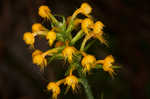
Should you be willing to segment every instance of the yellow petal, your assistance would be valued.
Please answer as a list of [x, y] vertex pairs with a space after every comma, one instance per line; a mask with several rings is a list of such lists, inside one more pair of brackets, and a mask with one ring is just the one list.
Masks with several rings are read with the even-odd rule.
[[93, 21], [91, 19], [87, 18], [83, 20], [81, 26], [82, 30], [87, 34], [89, 35], [89, 30], [92, 25], [93, 25]]
[[97, 35], [96, 37], [99, 41], [107, 46], [108, 46], [107, 41], [102, 37], [104, 36], [99, 36]]
[[33, 32], [46, 31], [47, 30], [43, 25], [39, 23], [36, 23], [32, 25], [32, 32]]
[[48, 6], [43, 5], [39, 7], [39, 11], [38, 12], [39, 16], [41, 16], [43, 18], [49, 18], [49, 13], [50, 15], [51, 11], [48, 7]]
[[92, 7], [87, 3], [82, 3], [80, 9], [82, 14], [87, 15], [91, 13], [92, 11]]
[[23, 39], [27, 45], [33, 45], [35, 41], [34, 35], [30, 32], [25, 32], [27, 33], [24, 33]]

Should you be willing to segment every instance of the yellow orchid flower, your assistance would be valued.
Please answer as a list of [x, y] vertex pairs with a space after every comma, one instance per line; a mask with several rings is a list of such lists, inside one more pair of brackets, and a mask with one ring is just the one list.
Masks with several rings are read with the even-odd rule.
[[104, 60], [100, 60], [96, 61], [96, 64], [102, 64], [103, 66], [103, 70], [106, 71], [113, 77], [113, 73], [114, 75], [115, 73], [112, 67], [112, 63], [116, 62], [115, 61], [112, 55], [107, 56]]
[[82, 52], [83, 56], [84, 56], [81, 62], [81, 63], [84, 68], [83, 72], [87, 72], [88, 70], [88, 73], [91, 69], [92, 68], [95, 66], [96, 59], [95, 56], [88, 54], [84, 54], [86, 53]]
[[72, 61], [73, 54], [75, 54], [77, 50], [76, 49], [75, 47], [71, 46], [67, 46], [67, 48], [66, 46], [62, 52], [63, 55], [66, 59], [67, 57], [70, 64]]
[[27, 45], [35, 46], [34, 45], [35, 39], [34, 34], [30, 32], [25, 32], [27, 33], [24, 33], [23, 39]]
[[[99, 41], [107, 46], [108, 46], [107, 41], [103, 38], [103, 34], [104, 32], [102, 30], [104, 26], [104, 25], [101, 21], [97, 21], [95, 24], [92, 22], [89, 21], [92, 19], [85, 19], [85, 23], [83, 20], [82, 25], [82, 30], [87, 34], [85, 38], [86, 38], [86, 41], [93, 37], [93, 38], [97, 38]], [[89, 31], [89, 29], [94, 29], [91, 31]]]
[[46, 29], [43, 25], [39, 23], [36, 23], [32, 25], [32, 32], [34, 33], [28, 32], [24, 33], [23, 39], [27, 45], [32, 45], [30, 46], [34, 47], [35, 37], [35, 36], [40, 35], [46, 35], [48, 31], [48, 29]]
[[74, 92], [77, 87], [78, 89], [78, 78], [75, 76], [71, 74], [65, 78], [64, 86], [65, 85], [69, 86], [67, 88], [67, 92], [70, 87], [71, 87]]
[[51, 11], [48, 6], [44, 5], [42, 5], [41, 7], [40, 5], [38, 12], [39, 16], [40, 16], [45, 19], [50, 20], [56, 25], [59, 26], [60, 24], [56, 18], [52, 15]]
[[94, 25], [93, 27], [93, 31], [91, 33], [92, 36], [91, 37], [97, 38], [100, 42], [108, 46], [107, 42], [103, 37], [103, 33], [102, 28], [103, 30], [104, 25], [101, 21], [97, 21]]
[[32, 57], [36, 56], [37, 55], [44, 53], [43, 52], [37, 49], [32, 53]]
[[92, 12], [92, 7], [87, 3], [82, 3], [79, 9], [79, 12], [87, 16], [88, 15]]
[[82, 22], [81, 27], [84, 33], [85, 32], [88, 36], [89, 34], [89, 30], [94, 23], [93, 22], [90, 18], [85, 18]]
[[35, 50], [32, 54], [32, 57], [33, 63], [38, 65], [39, 66], [41, 70], [45, 69], [43, 68], [47, 66], [47, 61], [45, 57], [48, 55], [50, 55], [54, 53], [57, 53], [57, 49], [51, 49], [47, 51], [43, 53], [43, 52], [39, 50]]
[[46, 65], [47, 67], [47, 60], [46, 60], [44, 55], [42, 54], [44, 53], [39, 50], [35, 50], [32, 55], [33, 63], [38, 65], [42, 71]]
[[57, 99], [57, 96], [60, 94], [61, 90], [58, 84], [54, 82], [50, 82], [47, 86], [47, 90], [50, 91], [52, 91], [52, 97], [53, 99]]
[[32, 25], [32, 32], [34, 33], [35, 32], [44, 31], [48, 31], [48, 29], [46, 29], [43, 25], [39, 23], [36, 23]]
[[93, 27], [93, 31], [94, 33], [98, 33], [101, 32], [104, 26], [104, 25], [101, 21], [97, 21], [94, 25]]
[[72, 62], [72, 58], [73, 56], [77, 51], [77, 49], [73, 46], [68, 46], [68, 42], [66, 42], [66, 46], [62, 52], [63, 56], [66, 58], [68, 58], [68, 62], [71, 63]]
[[92, 7], [87, 3], [82, 3], [79, 9], [78, 9], [73, 13], [72, 18], [74, 18], [80, 13], [88, 17], [91, 17], [89, 15], [92, 11]]
[[41, 16], [43, 18], [51, 19], [50, 18], [51, 11], [48, 6], [43, 5], [39, 7], [39, 11], [38, 12], [39, 16]]
[[53, 31], [49, 31], [46, 36], [46, 39], [49, 40], [49, 46], [52, 46], [54, 42], [56, 39], [56, 33]]

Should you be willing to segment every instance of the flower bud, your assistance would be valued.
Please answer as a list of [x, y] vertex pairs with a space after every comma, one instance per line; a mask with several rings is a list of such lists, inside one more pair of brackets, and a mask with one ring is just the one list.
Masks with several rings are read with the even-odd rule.
[[35, 41], [34, 35], [30, 32], [25, 32], [27, 33], [24, 33], [23, 39], [27, 45], [33, 45]]
[[82, 3], [80, 7], [80, 8], [82, 14], [87, 15], [91, 13], [92, 11], [92, 7], [87, 3]]
[[52, 31], [49, 31], [46, 36], [46, 39], [50, 40], [49, 41], [49, 45], [52, 46], [54, 41], [56, 40], [56, 33]]
[[32, 25], [32, 32], [33, 32], [46, 31], [47, 30], [43, 25], [39, 23], [36, 23]]
[[48, 7], [48, 6], [43, 5], [39, 7], [39, 11], [38, 12], [39, 16], [41, 16], [43, 18], [49, 18], [49, 13], [50, 15], [51, 11]]

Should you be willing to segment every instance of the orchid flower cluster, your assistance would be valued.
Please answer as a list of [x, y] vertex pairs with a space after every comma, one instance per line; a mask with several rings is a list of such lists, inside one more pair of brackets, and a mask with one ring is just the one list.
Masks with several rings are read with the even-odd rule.
[[[37, 65], [40, 69], [42, 71], [46, 68], [51, 61], [55, 59], [61, 59], [68, 63], [69, 65], [67, 70], [66, 71], [65, 75], [66, 77], [62, 79], [57, 81], [49, 82], [47, 86], [47, 90], [52, 92], [52, 98], [56, 99], [60, 93], [61, 92], [61, 88], [60, 87], [62, 84], [66, 86], [67, 86], [67, 92], [71, 87], [72, 91], [76, 91], [79, 87], [79, 84], [82, 84], [85, 89], [87, 93], [87, 97], [90, 99], [94, 99], [90, 90], [90, 88], [86, 79], [86, 75], [93, 69], [102, 69], [107, 72], [113, 77], [114, 73], [115, 75], [114, 68], [116, 68], [113, 64], [115, 61], [112, 55], [108, 55], [103, 59], [98, 60], [94, 55], [87, 53], [88, 48], [95, 43], [92, 42], [93, 38], [94, 39], [98, 39], [100, 43], [104, 44], [104, 45], [108, 46], [108, 42], [104, 39], [103, 34], [104, 34], [103, 30], [104, 24], [100, 21], [94, 21], [92, 16], [90, 15], [92, 11], [92, 7], [87, 3], [82, 3], [80, 7], [70, 16], [66, 18], [63, 16], [58, 16], [52, 14], [52, 12], [48, 6], [44, 5], [40, 6], [38, 10], [38, 12], [39, 16], [43, 18], [45, 20], [50, 21], [51, 30], [39, 23], [36, 23], [32, 25], [32, 32], [28, 32], [24, 33], [23, 39], [27, 45], [35, 49], [34, 50], [32, 54], [33, 63]], [[41, 36], [41, 35], [45, 37], [48, 42], [50, 49], [44, 52], [34, 48], [35, 43], [35, 37], [37, 36]], [[84, 19], [78, 18], [79, 13], [85, 17]], [[77, 44], [77, 42], [79, 42], [82, 41], [81, 45]], [[59, 17], [63, 20], [61, 21], [58, 20], [58, 17]]]

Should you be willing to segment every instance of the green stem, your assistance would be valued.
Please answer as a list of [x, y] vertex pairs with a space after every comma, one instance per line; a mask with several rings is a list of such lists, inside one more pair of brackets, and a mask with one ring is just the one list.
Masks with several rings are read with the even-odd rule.
[[73, 23], [76, 16], [77, 15], [72, 14], [74, 15], [72, 16], [67, 29], [66, 32], [70, 39], [72, 39], [71, 31], [73, 30], [74, 23]]
[[65, 46], [61, 46], [63, 47], [59, 47], [48, 50], [42, 54], [44, 55], [42, 56], [50, 55], [51, 57], [51, 53], [57, 53], [61, 50], [64, 49]]
[[[55, 16], [54, 17], [51, 13], [50, 16], [50, 17], [54, 24], [60, 28], [60, 29], [64, 31], [65, 29], [63, 28], [66, 28], [66, 26], [62, 27], [63, 24], [56, 19]], [[72, 34], [71, 36], [70, 30], [69, 32], [67, 28], [67, 31], [65, 32], [67, 37], [69, 38], [70, 41], [72, 38]], [[72, 27], [68, 27], [70, 29], [72, 29]]]
[[94, 40], [89, 43], [87, 45], [84, 49], [84, 51], [87, 51], [89, 47], [90, 47], [94, 44], [96, 40]]
[[62, 23], [62, 26], [60, 27], [62, 31], [65, 31], [66, 29], [66, 22], [65, 17], [61, 15], [56, 15], [55, 13], [54, 17], [57, 16], [61, 17], [63, 19], [61, 23]]
[[101, 92], [101, 99], [104, 99], [104, 94], [105, 93]]
[[81, 29], [71, 41], [71, 45], [74, 45], [76, 42], [77, 41], [81, 38], [84, 36], [82, 35], [84, 35], [82, 30]]
[[55, 59], [59, 59], [57, 60], [62, 59], [63, 59], [63, 57], [61, 53], [58, 53], [58, 54], [51, 56], [48, 61], [48, 65], [50, 63]]
[[73, 20], [71, 20], [66, 31], [66, 33], [71, 41], [72, 38], [71, 31], [72, 31], [73, 25]]
[[58, 20], [51, 14], [50, 13], [50, 17], [54, 24], [56, 24], [56, 26], [60, 26], [60, 22], [58, 22]]
[[93, 95], [92, 94], [91, 89], [86, 78], [80, 78], [79, 81], [83, 86], [84, 88], [88, 99], [94, 99]]
[[77, 14], [75, 12], [72, 16], [68, 26], [67, 31], [68, 32], [72, 31], [73, 26], [74, 24], [73, 23], [75, 18]]
[[70, 32], [72, 30], [73, 26], [73, 20], [71, 20], [66, 31], [66, 32]]
[[[98, 65], [97, 65], [93, 68], [98, 69], [100, 68], [101, 70], [103, 68], [101, 64], [100, 64]], [[111, 66], [113, 69], [120, 69], [122, 67], [120, 66], [113, 66], [115, 65]]]
[[42, 31], [34, 32], [35, 35], [41, 35], [46, 36], [48, 32], [48, 30], [46, 31]]
[[86, 37], [85, 37], [81, 45], [80, 50], [80, 51], [84, 51], [84, 48], [87, 41]]
[[71, 32], [66, 32], [67, 35], [70, 41], [72, 38]]

